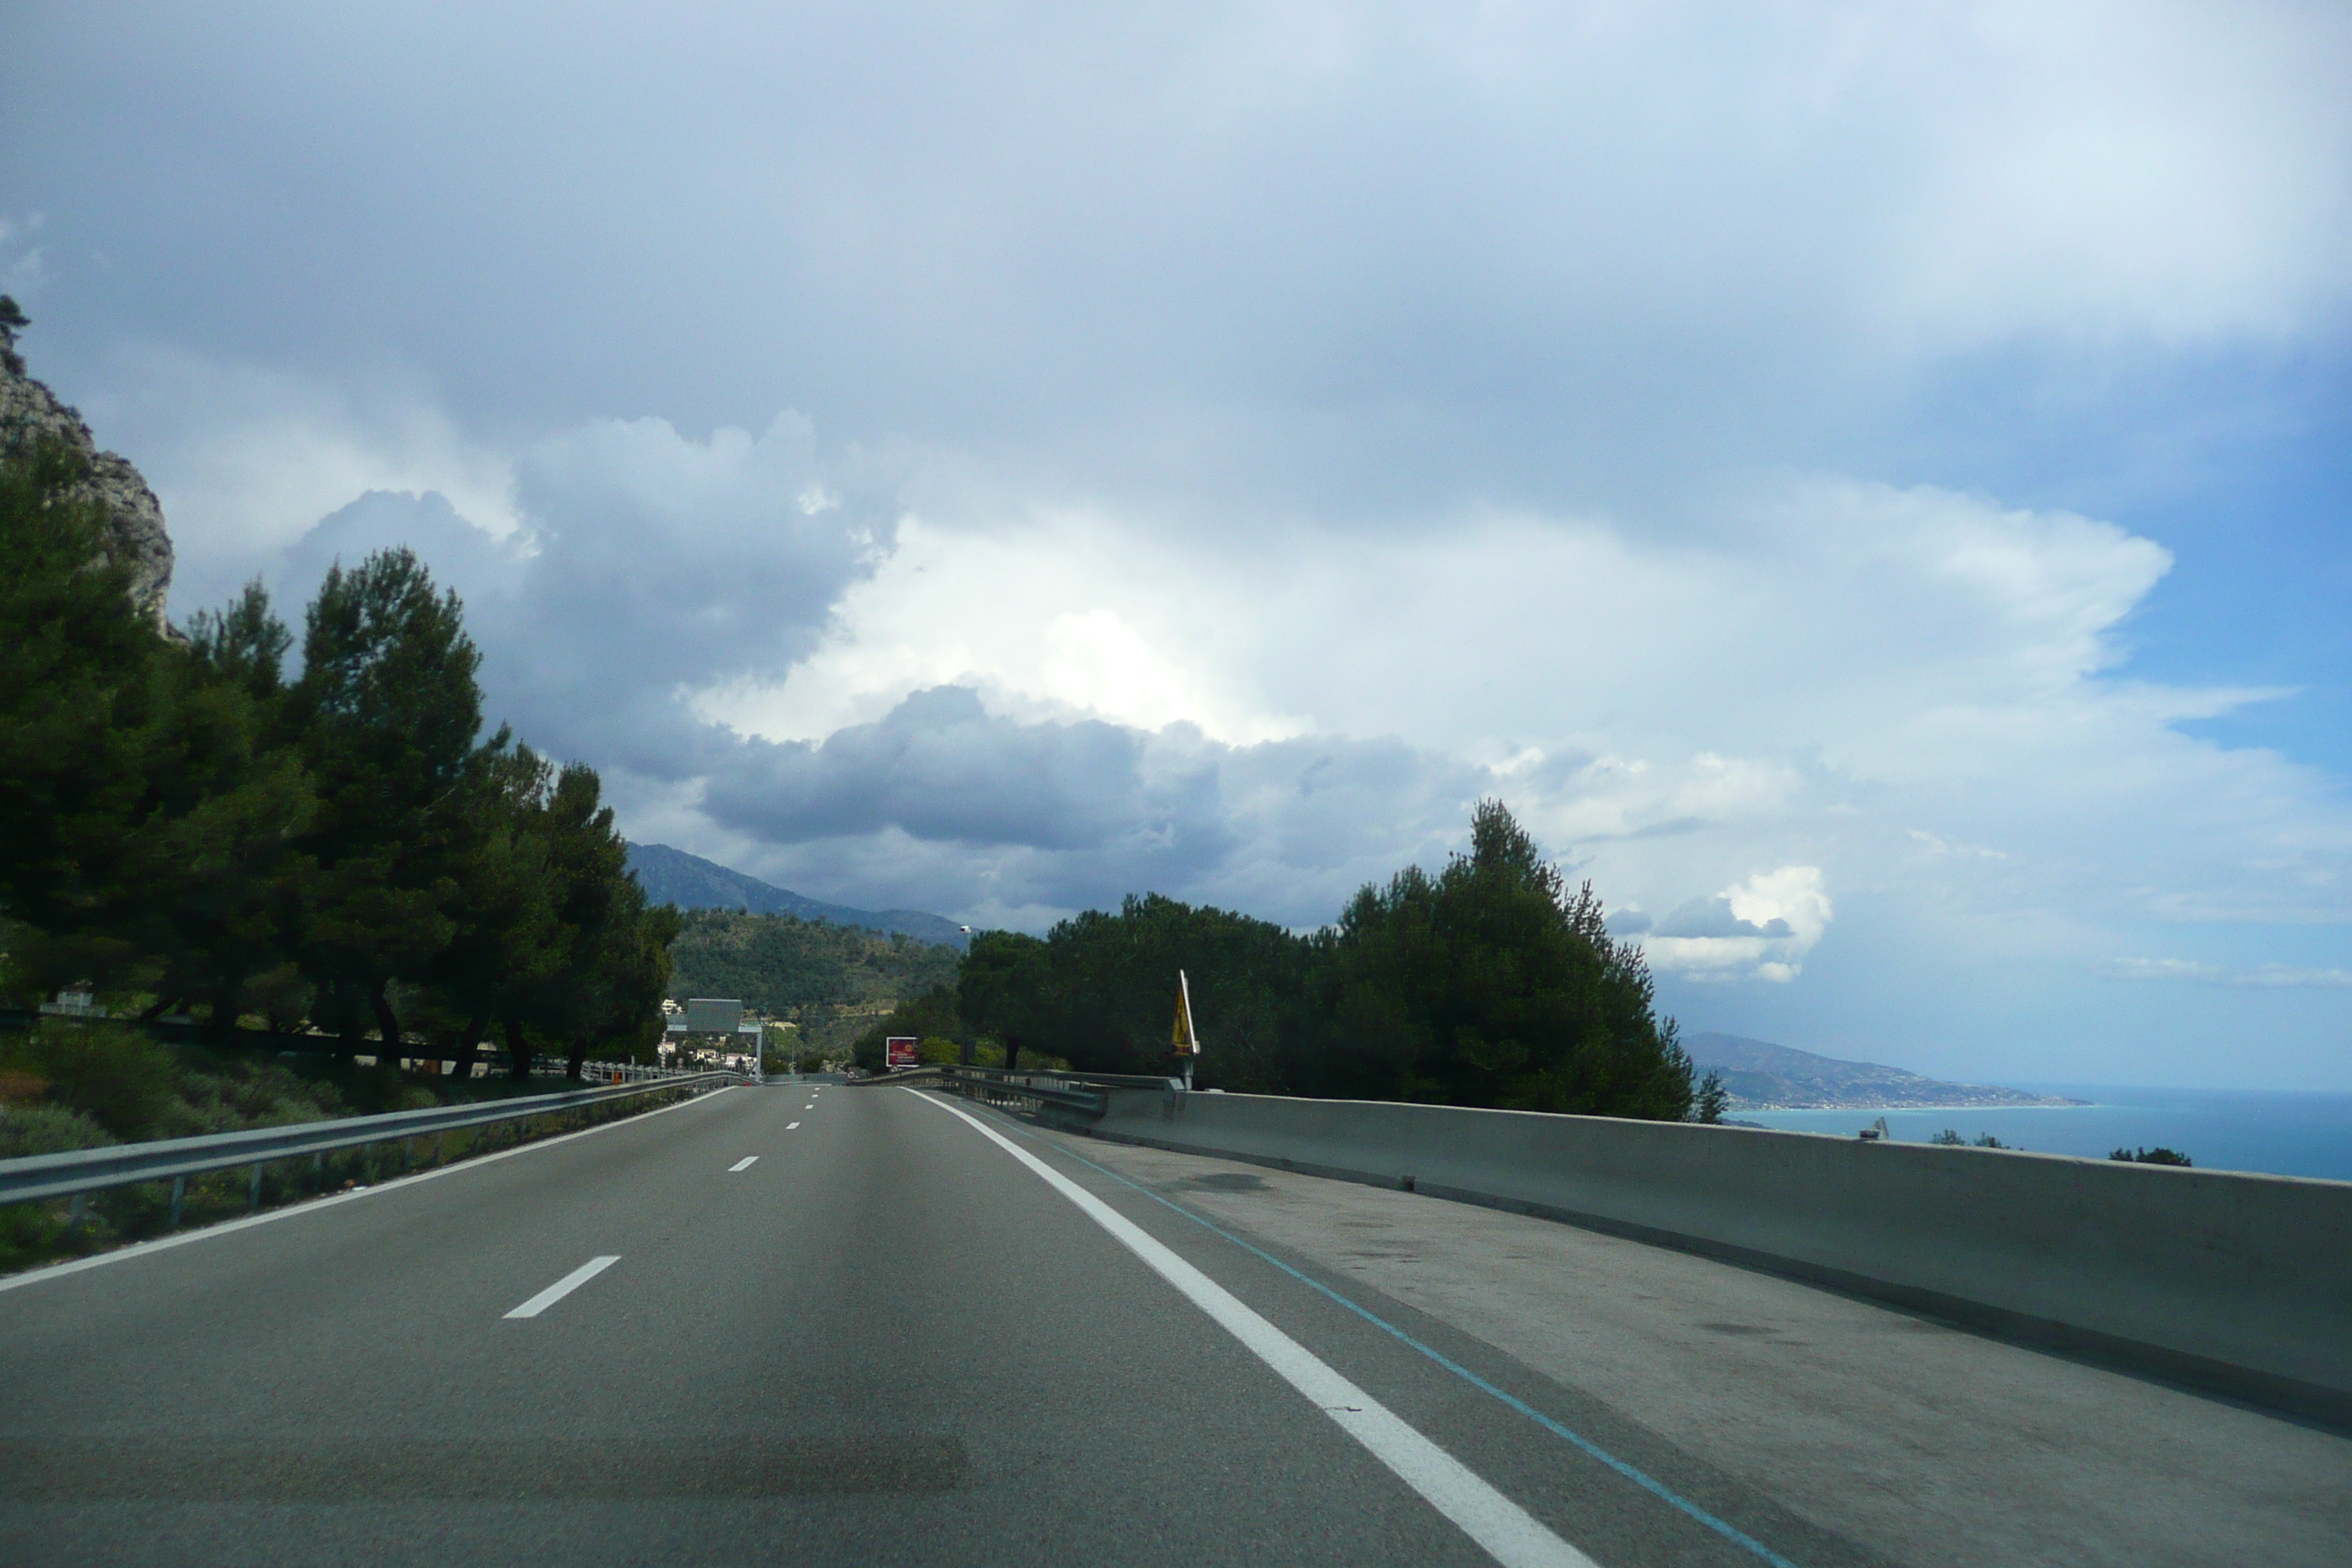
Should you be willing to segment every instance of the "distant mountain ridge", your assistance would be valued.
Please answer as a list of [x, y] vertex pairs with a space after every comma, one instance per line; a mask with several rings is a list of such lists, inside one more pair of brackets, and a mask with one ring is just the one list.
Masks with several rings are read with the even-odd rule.
[[1734, 1109], [1870, 1109], [2063, 1105], [2082, 1102], [2000, 1087], [1950, 1083], [1881, 1064], [1848, 1061], [1759, 1040], [1714, 1032], [1691, 1035], [1683, 1043], [1701, 1074], [1712, 1068], [1721, 1073]]
[[801, 919], [863, 928], [965, 951], [970, 938], [958, 923], [931, 913], [908, 910], [871, 910], [828, 903], [785, 889], [707, 859], [666, 846], [628, 843], [626, 862], [652, 904], [673, 903], [683, 909], [730, 909], [759, 913], [786, 913]]

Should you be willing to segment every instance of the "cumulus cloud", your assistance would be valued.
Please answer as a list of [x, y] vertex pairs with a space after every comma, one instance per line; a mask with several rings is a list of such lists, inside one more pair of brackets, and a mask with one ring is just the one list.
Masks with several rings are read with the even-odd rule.
[[657, 420], [592, 422], [530, 445], [511, 457], [505, 531], [461, 510], [446, 494], [368, 490], [267, 558], [264, 574], [291, 616], [337, 559], [349, 567], [374, 549], [408, 546], [467, 602], [469, 629], [485, 652], [484, 678], [494, 712], [554, 754], [590, 759], [640, 779], [650, 791], [698, 776], [730, 747], [728, 734], [696, 717], [680, 694], [698, 683], [782, 672], [814, 646], [841, 593], [870, 568], [889, 504], [855, 464], [820, 464], [807, 421], [786, 413], [759, 434], [725, 427], [698, 441]]
[[1705, 980], [1747, 977], [1779, 983], [1792, 981], [1801, 972], [1801, 960], [1825, 932], [1834, 913], [1820, 868], [1791, 865], [1752, 876], [1708, 899], [1691, 900], [1675, 910], [1641, 940], [1654, 969]]
[[1653, 929], [1657, 938], [1709, 940], [1739, 939], [1789, 939], [1795, 934], [1784, 917], [1775, 916], [1764, 926], [1733, 913], [1729, 894], [1720, 894], [1712, 899], [1692, 900], [1680, 907]]
[[887, 887], [991, 920], [1020, 915], [1024, 924], [1146, 889], [1234, 907], [1302, 927], [1327, 923], [1353, 889], [1411, 861], [1436, 858], [1455, 840], [1471, 805], [1495, 782], [1487, 771], [1391, 742], [1331, 736], [1229, 745], [1181, 722], [1151, 731], [1094, 720], [1025, 719], [990, 712], [974, 689], [945, 686], [911, 694], [877, 721], [844, 728], [820, 742], [746, 741], [709, 776], [700, 805], [709, 821], [751, 841], [752, 857], [784, 876], [823, 875], [852, 862]]
[[[1351, 543], [1294, 527], [1244, 558], [1083, 512], [939, 521], [893, 512], [887, 476], [819, 458], [804, 421], [691, 440], [659, 421], [592, 423], [516, 456], [518, 531], [499, 540], [436, 497], [369, 496], [331, 516], [280, 559], [289, 583], [374, 543], [415, 543], [470, 597], [497, 710], [550, 750], [595, 760], [667, 835], [817, 890], [1031, 922], [1147, 886], [1315, 925], [1358, 884], [1456, 847], [1472, 802], [1496, 795], [1597, 886], [1662, 973], [1694, 980], [1791, 980], [1830, 930], [1832, 882], [1967, 908], [2066, 910], [2068, 944], [2148, 918], [2339, 919], [2352, 833], [2326, 781], [2275, 756], [2188, 740], [2173, 722], [2256, 694], [2177, 693], [2112, 680], [2117, 626], [2169, 564], [2164, 552], [2111, 525], [1939, 491], [1778, 479], [1714, 535], [1658, 539], [1603, 519], [1472, 514], [1441, 544], [1407, 535]], [[1118, 630], [1092, 686], [1073, 675], [1070, 625]]]

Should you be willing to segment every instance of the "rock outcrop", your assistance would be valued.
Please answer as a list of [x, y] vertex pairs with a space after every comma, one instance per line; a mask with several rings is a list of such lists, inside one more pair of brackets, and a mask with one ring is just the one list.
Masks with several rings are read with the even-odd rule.
[[165, 605], [173, 567], [173, 552], [158, 500], [138, 471], [121, 455], [98, 449], [91, 431], [76, 410], [58, 400], [45, 384], [26, 375], [24, 361], [15, 349], [16, 328], [25, 323], [10, 300], [0, 297], [0, 457], [13, 458], [46, 437], [58, 438], [88, 458], [86, 473], [67, 493], [72, 499], [95, 502], [104, 515], [108, 559], [129, 569], [132, 603], [167, 637], [174, 635], [165, 618]]

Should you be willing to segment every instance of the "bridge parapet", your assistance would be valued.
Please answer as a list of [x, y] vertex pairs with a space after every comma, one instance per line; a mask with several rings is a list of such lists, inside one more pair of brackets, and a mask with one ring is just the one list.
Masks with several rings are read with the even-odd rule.
[[2014, 1152], [1893, 1143], [1797, 1132], [1396, 1103], [1300, 1100], [1103, 1084], [1100, 1116], [1055, 1115], [1106, 1138], [1407, 1190], [1552, 1218], [1738, 1262], [2344, 1426], [2352, 1426], [2352, 1183], [2175, 1168]]

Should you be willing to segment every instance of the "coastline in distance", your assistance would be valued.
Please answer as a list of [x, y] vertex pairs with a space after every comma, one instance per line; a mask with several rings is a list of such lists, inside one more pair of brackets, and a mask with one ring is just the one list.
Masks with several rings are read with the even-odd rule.
[[1700, 1074], [1711, 1068], [1721, 1073], [1732, 1110], [1992, 1108], [2082, 1105], [2085, 1101], [2002, 1087], [1947, 1082], [1882, 1064], [1843, 1060], [1759, 1040], [1713, 1031], [1691, 1035], [1684, 1043]]

